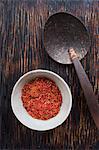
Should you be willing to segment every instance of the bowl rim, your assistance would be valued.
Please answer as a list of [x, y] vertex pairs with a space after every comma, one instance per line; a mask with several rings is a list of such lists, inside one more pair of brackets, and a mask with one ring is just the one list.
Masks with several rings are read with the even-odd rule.
[[[32, 70], [27, 72], [27, 73], [24, 74], [20, 77], [19, 78], [16, 82], [12, 90], [11, 97], [11, 107], [13, 112], [15, 116], [21, 124], [32, 130], [39, 131], [45, 131], [53, 129], [59, 126], [67, 119], [70, 113], [72, 106], [72, 96], [71, 91], [67, 83], [66, 82], [61, 76], [54, 72], [49, 70], [41, 69], [35, 69], [37, 70]], [[69, 94], [70, 100], [69, 106], [67, 111], [66, 116], [64, 120], [64, 121], [60, 121], [60, 123], [59, 123], [55, 126], [51, 128], [47, 129], [35, 129], [28, 126], [23, 123], [17, 116], [14, 110], [13, 106], [12, 102], [13, 104], [13, 98], [14, 92], [17, 86], [21, 80], [30, 74], [34, 73], [38, 73], [36, 72], [43, 72], [54, 75], [56, 77], [62, 82], [64, 83], [66, 87]], [[53, 78], [52, 80], [54, 81]]]

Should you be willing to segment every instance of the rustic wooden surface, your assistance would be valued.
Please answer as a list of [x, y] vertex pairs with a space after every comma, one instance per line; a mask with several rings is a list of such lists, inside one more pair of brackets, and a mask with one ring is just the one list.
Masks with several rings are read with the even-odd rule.
[[[80, 149], [86, 150], [91, 149], [95, 150], [99, 150], [99, 145], [98, 132], [95, 126], [87, 107], [85, 99], [77, 78], [73, 65], [68, 66], [59, 64], [52, 60], [47, 54], [44, 49], [43, 40], [43, 30], [44, 24], [48, 17], [50, 15], [56, 12], [63, 11], [71, 12], [72, 13], [83, 21], [87, 28], [91, 36], [91, 46], [89, 51], [86, 57], [82, 61], [83, 66], [86, 71], [93, 86], [94, 92], [98, 95], [99, 87], [99, 76], [98, 72], [99, 66], [99, 40], [99, 30], [98, 26], [99, 16], [99, 4], [98, 0], [59, 0], [1, 0], [0, 3], [0, 149], [17, 149], [24, 150], [22, 149], [43, 150], [64, 150], [68, 149], [69, 150], [73, 149], [82, 150]], [[10, 101], [12, 89], [15, 83], [21, 75], [30, 70], [38, 69], [36, 68], [42, 68], [46, 69], [51, 70], [59, 74], [69, 85], [71, 89], [73, 97], [73, 104], [71, 112], [67, 120], [60, 126], [55, 129], [45, 132], [41, 132], [33, 131], [27, 128], [20, 123], [15, 117], [12, 111]]]

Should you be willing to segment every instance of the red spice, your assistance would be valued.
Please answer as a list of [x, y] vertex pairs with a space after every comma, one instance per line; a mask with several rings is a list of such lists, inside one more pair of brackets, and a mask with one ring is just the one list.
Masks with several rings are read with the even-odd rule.
[[53, 81], [43, 77], [39, 77], [41, 78], [36, 78], [36, 79], [24, 85], [23, 89], [22, 90], [22, 96], [21, 96], [23, 103], [23, 105], [27, 111], [32, 117], [37, 119], [46, 120], [51, 118], [57, 115], [60, 109], [60, 108], [62, 101], [62, 97], [61, 93], [56, 85]]

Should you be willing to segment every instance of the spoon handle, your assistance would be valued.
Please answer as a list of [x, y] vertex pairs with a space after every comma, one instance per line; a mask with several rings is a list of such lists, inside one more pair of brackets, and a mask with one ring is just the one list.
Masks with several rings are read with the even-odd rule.
[[70, 55], [70, 57], [73, 63], [78, 77], [82, 88], [84, 93], [84, 95], [86, 99], [90, 112], [97, 127], [99, 130], [99, 109], [98, 98], [96, 98], [95, 94], [94, 94], [92, 86], [82, 66], [77, 56], [77, 55], [73, 49], [69, 51]]

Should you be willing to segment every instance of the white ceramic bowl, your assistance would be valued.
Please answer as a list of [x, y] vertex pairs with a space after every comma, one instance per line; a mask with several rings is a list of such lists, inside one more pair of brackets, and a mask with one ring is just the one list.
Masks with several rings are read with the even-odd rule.
[[[25, 74], [21, 77], [20, 78], [16, 83], [13, 89], [11, 97], [11, 103], [12, 109], [16, 117], [22, 124], [31, 129], [41, 131], [49, 130], [54, 128], [60, 125], [65, 121], [69, 114], [71, 109], [72, 103], [72, 98], [70, 90], [67, 84], [60, 76], [53, 72], [47, 70], [43, 70], [37, 69], [39, 70], [34, 70], [29, 72]], [[62, 96], [62, 104], [59, 113], [54, 117], [48, 120], [41, 120], [32, 118], [27, 112], [23, 106], [21, 98], [21, 90], [25, 83], [26, 83], [32, 79], [39, 76], [43, 76], [53, 80], [59, 88], [61, 92]]]

